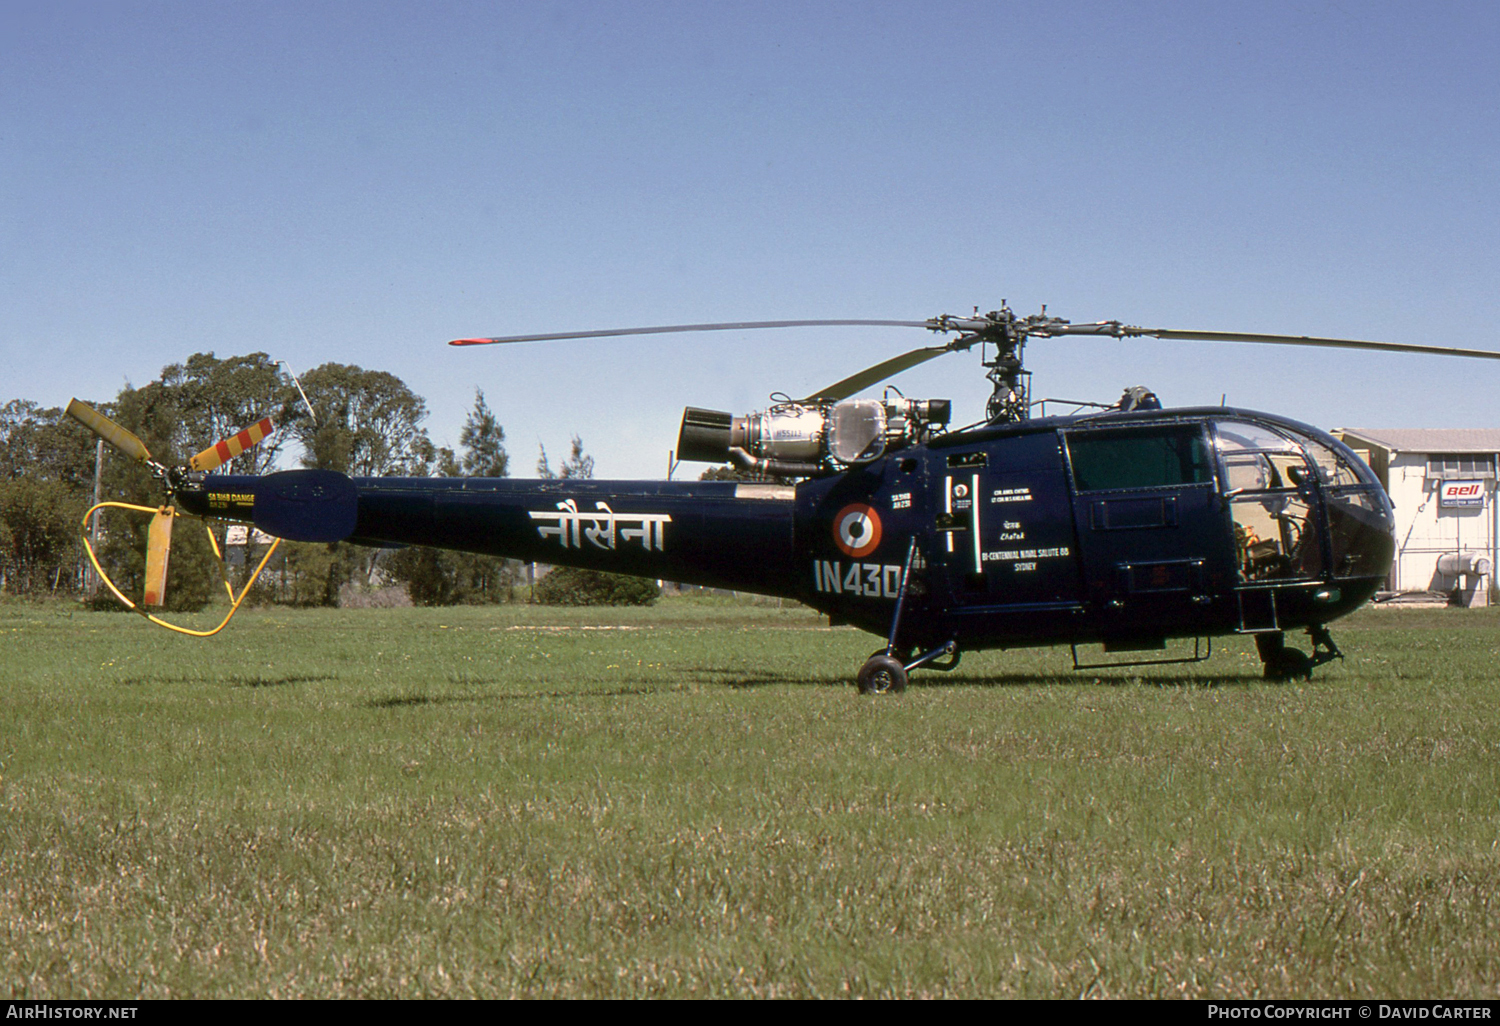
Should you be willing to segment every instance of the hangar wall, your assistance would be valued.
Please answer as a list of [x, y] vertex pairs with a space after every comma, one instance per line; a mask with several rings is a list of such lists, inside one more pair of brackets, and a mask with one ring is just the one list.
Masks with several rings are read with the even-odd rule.
[[1495, 567], [1500, 566], [1500, 505], [1497, 501], [1496, 464], [1500, 454], [1500, 429], [1377, 429], [1351, 428], [1333, 432], [1366, 459], [1390, 495], [1395, 511], [1397, 554], [1387, 586], [1392, 591], [1457, 593], [1458, 600], [1470, 606], [1488, 605]]

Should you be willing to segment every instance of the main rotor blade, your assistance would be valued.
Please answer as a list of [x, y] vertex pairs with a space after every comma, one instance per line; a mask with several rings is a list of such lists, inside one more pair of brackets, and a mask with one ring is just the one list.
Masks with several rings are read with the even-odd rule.
[[72, 398], [66, 408], [65, 413], [80, 423], [115, 448], [142, 463], [151, 461], [151, 456], [142, 440], [136, 435], [79, 400]]
[[930, 327], [929, 322], [920, 321], [872, 320], [802, 320], [737, 322], [657, 326], [482, 338], [471, 338], [452, 340], [449, 345], [461, 346], [634, 335], [798, 327], [853, 326]]
[[240, 455], [257, 444], [274, 431], [272, 419], [268, 417], [228, 438], [222, 440], [193, 456], [189, 461], [189, 467], [195, 471], [207, 472]]
[[955, 350], [948, 346], [918, 348], [879, 363], [824, 388], [801, 401], [805, 403], [841, 400], [879, 382], [925, 362]]
[[1500, 351], [1493, 351], [1414, 344], [1314, 337], [1266, 334], [1149, 329], [1129, 327], [1122, 330], [1124, 337], [1147, 336], [1165, 339], [1261, 343], [1407, 352], [1429, 355], [1443, 355], [1493, 359], [1500, 359]]

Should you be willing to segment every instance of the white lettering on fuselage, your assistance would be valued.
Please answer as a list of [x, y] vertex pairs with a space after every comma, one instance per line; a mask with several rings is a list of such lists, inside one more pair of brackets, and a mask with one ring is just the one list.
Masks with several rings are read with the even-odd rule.
[[1070, 555], [1070, 550], [1067, 546], [1053, 548], [1004, 550], [988, 552], [984, 554], [985, 561], [994, 561], [1033, 560], [1051, 558], [1066, 557]]
[[529, 518], [538, 521], [553, 521], [553, 526], [538, 525], [538, 533], [542, 538], [557, 537], [563, 548], [582, 548], [582, 539], [586, 538], [594, 547], [613, 551], [619, 542], [639, 541], [646, 550], [664, 551], [664, 526], [672, 521], [668, 514], [632, 513], [615, 513], [602, 501], [596, 503], [596, 512], [580, 512], [574, 499], [557, 503], [557, 511], [529, 511]]
[[870, 598], [897, 598], [903, 570], [902, 565], [863, 563], [851, 563], [846, 566], [842, 561], [813, 560], [813, 566], [816, 591], [820, 593], [842, 594]]

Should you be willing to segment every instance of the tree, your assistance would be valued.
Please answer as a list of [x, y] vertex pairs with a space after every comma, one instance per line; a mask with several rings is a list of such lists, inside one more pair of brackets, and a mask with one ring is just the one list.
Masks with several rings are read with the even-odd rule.
[[60, 408], [43, 409], [34, 401], [17, 399], [7, 402], [0, 410], [0, 481], [25, 478], [55, 481], [82, 495], [91, 493], [94, 468], [94, 436], [66, 415]]
[[727, 464], [707, 468], [699, 476], [698, 481], [760, 482], [767, 480], [764, 476]]
[[502, 558], [473, 553], [448, 551], [424, 546], [410, 546], [391, 553], [383, 562], [383, 570], [392, 580], [403, 583], [413, 604], [424, 606], [475, 605], [500, 603], [510, 597], [515, 581], [515, 563]]
[[461, 463], [462, 475], [475, 477], [508, 477], [508, 455], [504, 446], [505, 434], [493, 412], [486, 404], [483, 391], [476, 388], [475, 405], [467, 417], [460, 435], [460, 444], [464, 451]]
[[85, 508], [74, 493], [60, 482], [36, 477], [19, 477], [12, 480], [0, 481], [0, 581], [6, 590], [20, 594], [62, 590], [73, 591], [77, 584], [79, 548], [78, 537], [79, 518]]
[[301, 381], [317, 420], [297, 419], [294, 430], [305, 451], [303, 465], [364, 477], [426, 475], [439, 455], [420, 423], [427, 415], [425, 402], [400, 379], [386, 372], [366, 370], [357, 366], [326, 363], [306, 373]]
[[79, 522], [91, 494], [94, 463], [93, 437], [56, 408], [43, 409], [30, 400], [12, 400], [0, 407], [0, 588], [17, 594], [75, 590], [80, 582]]
[[272, 470], [295, 424], [306, 417], [295, 391], [268, 355], [260, 352], [220, 360], [211, 352], [194, 354], [186, 362], [165, 367], [159, 380], [162, 387], [173, 394], [173, 404], [178, 419], [172, 442], [190, 455], [251, 425], [269, 415], [279, 429], [253, 449], [236, 458], [234, 472], [259, 475]]
[[[15, 399], [0, 409], [0, 483], [5, 483], [6, 574], [13, 586], [62, 588], [82, 579], [78, 571], [81, 550], [75, 541], [79, 518], [88, 505], [93, 489], [96, 438], [57, 409], [43, 409], [33, 402]], [[219, 361], [212, 353], [197, 353], [183, 363], [167, 366], [159, 379], [139, 390], [127, 386], [112, 404], [90, 403], [141, 437], [156, 460], [170, 466], [184, 463], [192, 454], [266, 416], [286, 419], [290, 393], [269, 357], [263, 352]], [[191, 608], [208, 599], [203, 574], [213, 572], [206, 540], [198, 531], [174, 538], [169, 608]], [[110, 513], [100, 554], [107, 571], [128, 592], [140, 583], [144, 558], [132, 548], [144, 543], [145, 521], [127, 520], [128, 514]], [[151, 505], [164, 499], [162, 487], [138, 464], [106, 448], [101, 498]], [[275, 436], [240, 459], [240, 471], [259, 474], [273, 467], [280, 440]], [[67, 521], [66, 542], [57, 537], [53, 525]]]
[[[404, 584], [411, 600], [417, 605], [432, 606], [496, 603], [512, 595], [518, 563], [498, 557], [415, 546], [393, 552], [382, 563], [386, 575]], [[485, 401], [482, 390], [476, 389], [476, 399], [460, 434], [461, 458], [446, 448], [437, 450], [437, 468], [440, 476], [502, 477], [507, 475], [508, 457], [503, 445], [504, 431]]]
[[[395, 375], [351, 365], [326, 363], [303, 374], [302, 384], [314, 416], [295, 419], [293, 429], [304, 450], [303, 463], [305, 467], [332, 470], [358, 477], [426, 476], [435, 462], [441, 463], [444, 455], [433, 445], [420, 422], [426, 417], [426, 403]], [[308, 548], [287, 559], [297, 582], [296, 603], [336, 605], [341, 587], [357, 574], [372, 577], [382, 553], [375, 551], [365, 553], [341, 542], [315, 550]]]
[[537, 467], [538, 476], [545, 479], [592, 479], [595, 463], [594, 458], [584, 453], [580, 436], [574, 435], [571, 441], [571, 451], [569, 457], [555, 473], [549, 463], [544, 446], [539, 445], [539, 457]]
[[265, 584], [276, 597], [276, 601], [294, 606], [321, 607], [337, 607], [341, 589], [359, 568], [355, 547], [339, 543], [283, 542], [278, 549], [279, 565], [275, 575], [269, 566], [265, 574], [272, 579]]
[[534, 600], [540, 604], [569, 606], [622, 605], [652, 605], [661, 594], [655, 581], [575, 567], [559, 566], [553, 568], [534, 588]]

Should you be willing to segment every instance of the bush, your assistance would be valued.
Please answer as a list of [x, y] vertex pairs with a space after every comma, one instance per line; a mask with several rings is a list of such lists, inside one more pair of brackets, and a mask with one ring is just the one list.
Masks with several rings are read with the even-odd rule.
[[533, 589], [534, 600], [541, 605], [592, 606], [653, 605], [661, 592], [654, 580], [570, 567], [554, 567]]
[[442, 550], [421, 546], [408, 546], [383, 557], [381, 566], [388, 579], [404, 587], [413, 604], [424, 606], [476, 605], [498, 603], [512, 598], [518, 564], [505, 558]]
[[355, 547], [342, 543], [290, 542], [284, 541], [277, 550], [276, 555], [258, 580], [252, 595], [257, 602], [263, 600], [298, 607], [337, 607], [341, 589], [353, 576], [359, 557]]

